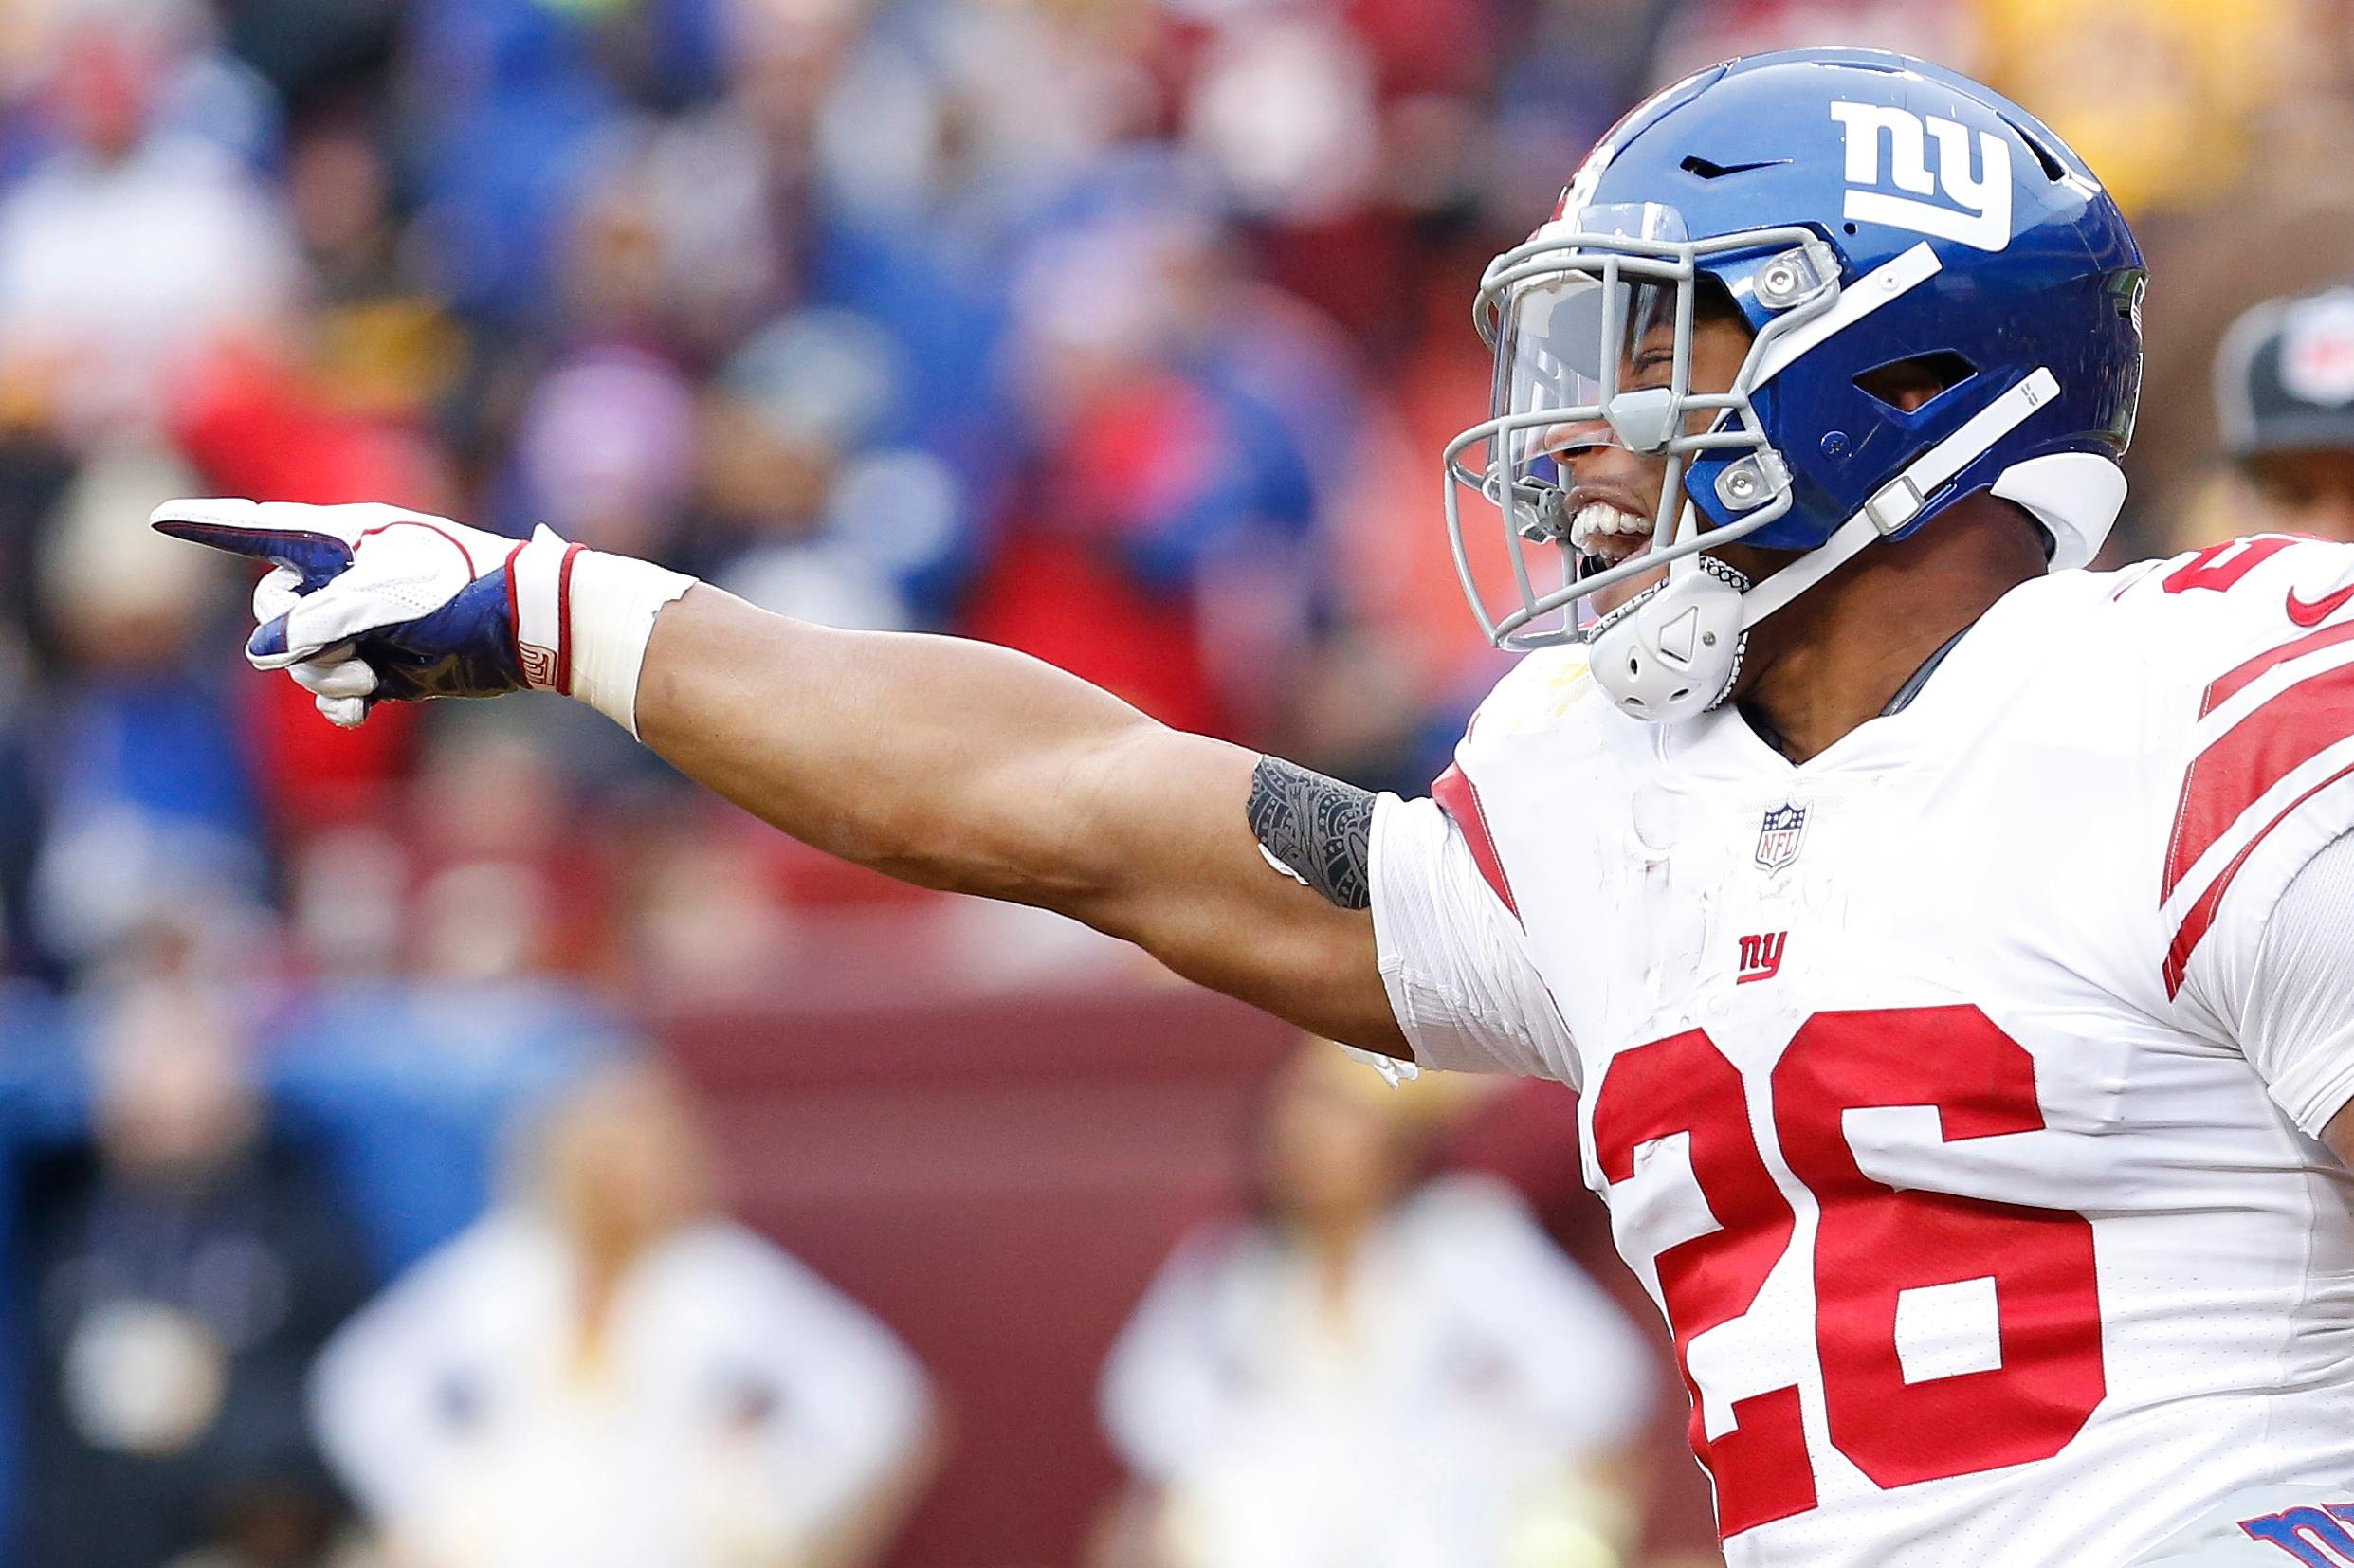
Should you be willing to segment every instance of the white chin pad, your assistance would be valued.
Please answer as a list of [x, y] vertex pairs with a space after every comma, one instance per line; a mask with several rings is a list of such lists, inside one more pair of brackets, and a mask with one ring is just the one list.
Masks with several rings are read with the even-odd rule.
[[1738, 674], [1745, 634], [1743, 629], [1743, 588], [1730, 569], [1702, 556], [1709, 569], [1680, 572], [1606, 619], [1590, 643], [1590, 666], [1596, 682], [1625, 714], [1653, 722], [1672, 722], [1703, 713], [1724, 700]]

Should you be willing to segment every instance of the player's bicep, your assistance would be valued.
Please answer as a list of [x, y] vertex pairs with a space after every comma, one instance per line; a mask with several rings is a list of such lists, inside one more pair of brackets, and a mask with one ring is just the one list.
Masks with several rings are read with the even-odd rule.
[[1068, 913], [1143, 946], [1178, 973], [1326, 1036], [1401, 1059], [1409, 1055], [1380, 979], [1372, 918], [1358, 892], [1367, 881], [1364, 842], [1373, 797], [1365, 792], [1217, 740], [1156, 729], [1134, 736], [1095, 761], [1073, 791], [1076, 833], [1093, 846], [1091, 887]]

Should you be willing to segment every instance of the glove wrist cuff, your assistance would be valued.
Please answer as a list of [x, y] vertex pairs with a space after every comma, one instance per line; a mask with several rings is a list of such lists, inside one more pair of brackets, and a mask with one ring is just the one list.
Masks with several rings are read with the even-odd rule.
[[565, 541], [543, 526], [513, 556], [509, 570], [519, 665], [528, 686], [568, 694], [600, 710], [636, 737], [634, 714], [638, 680], [655, 619], [662, 609], [695, 585], [695, 578], [643, 561], [590, 550]]
[[573, 577], [586, 548], [564, 540], [542, 525], [528, 541], [514, 546], [506, 566], [518, 666], [528, 688], [570, 694], [572, 687], [573, 641], [570, 626]]

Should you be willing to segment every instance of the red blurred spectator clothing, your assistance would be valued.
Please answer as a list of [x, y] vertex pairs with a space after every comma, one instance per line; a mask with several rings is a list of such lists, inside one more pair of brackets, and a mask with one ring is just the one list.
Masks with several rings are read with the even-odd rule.
[[[341, 411], [298, 371], [260, 353], [223, 354], [179, 392], [173, 413], [174, 432], [183, 450], [219, 493], [320, 503], [387, 500], [438, 510], [444, 484], [423, 440], [404, 428]], [[274, 827], [296, 833], [384, 810], [392, 782], [406, 775], [418, 711], [408, 705], [379, 707], [360, 730], [338, 730], [319, 715], [310, 695], [283, 680], [243, 684], [241, 694], [256, 756], [255, 771]]]
[[[1470, 292], [1451, 288], [1418, 302], [1429, 319], [1390, 379], [1393, 411], [1367, 423], [1335, 541], [1351, 605], [1424, 680], [1423, 696], [1435, 709], [1452, 705], [1464, 691], [1482, 692], [1507, 670], [1512, 658], [1488, 647], [1464, 600], [1441, 501], [1441, 451], [1458, 432], [1487, 416], [1493, 359], [1465, 321]], [[1487, 605], [1517, 603], [1515, 581], [1496, 521], [1479, 518], [1475, 497], [1467, 506], [1467, 551]]]
[[1072, 419], [1059, 447], [1040, 460], [1036, 499], [1018, 510], [1008, 538], [974, 590], [961, 629], [969, 635], [1022, 649], [1111, 691], [1166, 723], [1183, 729], [1223, 734], [1231, 718], [1202, 655], [1200, 617], [1192, 583], [1149, 587], [1122, 556], [1123, 545], [1142, 545], [1147, 535], [1185, 528], [1183, 518], [1220, 480], [1219, 467], [1230, 457], [1217, 413], [1204, 397], [1176, 377], [1159, 377], [1100, 397]]
[[242, 680], [236, 685], [245, 729], [257, 759], [255, 777], [271, 826], [280, 832], [300, 835], [332, 824], [369, 817], [391, 803], [392, 783], [407, 775], [421, 710], [411, 704], [386, 704], [374, 709], [368, 722], [357, 730], [340, 730], [319, 715], [311, 694], [285, 679]]
[[1173, 727], [1213, 734], [1224, 730], [1223, 707], [1210, 687], [1191, 602], [1150, 594], [1100, 552], [1067, 538], [1018, 535], [1004, 547], [977, 590], [964, 628], [971, 636], [1022, 649], [1103, 687]]
[[1346, 9], [1351, 25], [1372, 49], [1379, 66], [1381, 92], [1388, 99], [1419, 94], [1477, 95], [1494, 73], [1495, 29], [1490, 9], [1468, 0], [1353, 0]]
[[220, 353], [175, 395], [173, 432], [184, 453], [225, 491], [318, 504], [365, 501], [388, 501], [440, 510], [445, 485], [425, 437], [395, 423], [364, 418], [341, 408], [301, 370], [262, 351]]

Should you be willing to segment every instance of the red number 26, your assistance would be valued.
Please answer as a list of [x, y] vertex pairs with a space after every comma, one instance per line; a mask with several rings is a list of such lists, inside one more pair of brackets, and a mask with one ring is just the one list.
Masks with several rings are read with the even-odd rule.
[[[1974, 1006], [1815, 1014], [1798, 1030], [1770, 1075], [1773, 1121], [1787, 1165], [1818, 1202], [1820, 1219], [1813, 1255], [1816, 1338], [1831, 1444], [1883, 1488], [2049, 1458], [2074, 1437], [2106, 1393], [2091, 1223], [2079, 1213], [1889, 1186], [1865, 1176], [1842, 1130], [1848, 1109], [1929, 1104], [1940, 1112], [1946, 1143], [2042, 1128], [2031, 1055]], [[1688, 1360], [1691, 1339], [1747, 1311], [1793, 1237], [1794, 1214], [1758, 1151], [1740, 1074], [1704, 1031], [1695, 1030], [1619, 1054], [1609, 1066], [1593, 1110], [1596, 1155], [1608, 1181], [1630, 1179], [1638, 1146], [1677, 1133], [1688, 1136], [1692, 1173], [1720, 1228], [1660, 1252], [1654, 1266], [1693, 1406], [1691, 1440], [1716, 1481], [1721, 1533], [1727, 1536], [1817, 1505], [1795, 1384], [1734, 1402], [1732, 1429], [1708, 1440]], [[1968, 1281], [1992, 1281], [1999, 1325], [1999, 1365], [1908, 1384], [1898, 1358], [1897, 1307], [1903, 1291]]]

